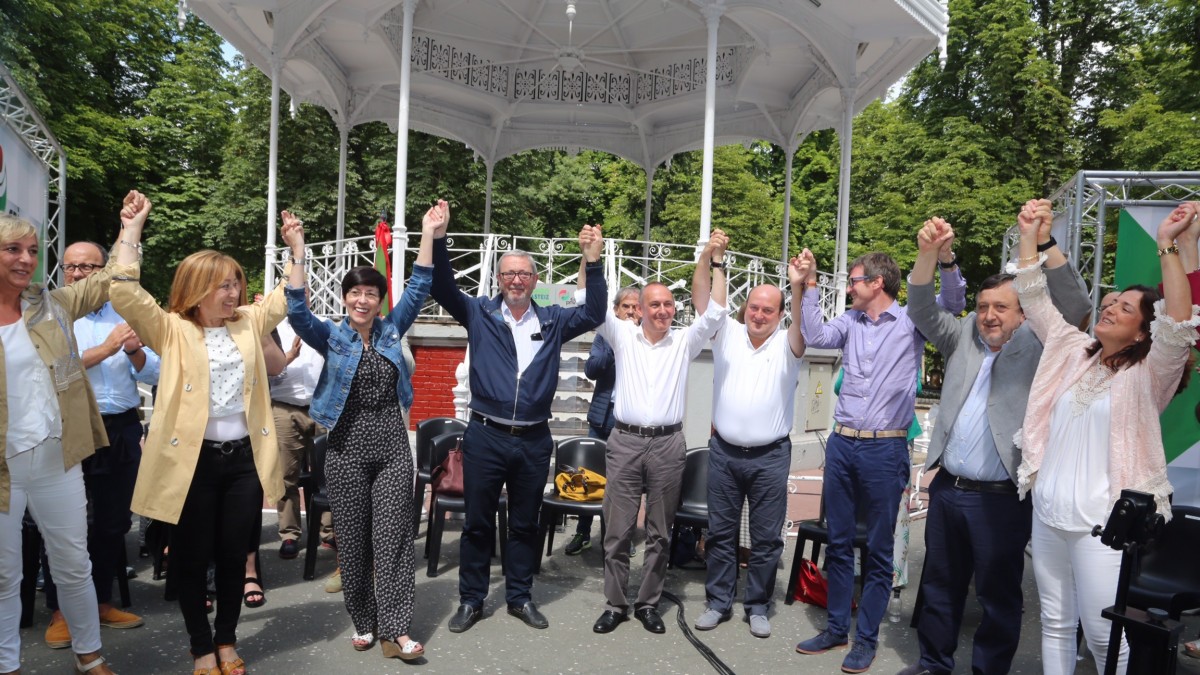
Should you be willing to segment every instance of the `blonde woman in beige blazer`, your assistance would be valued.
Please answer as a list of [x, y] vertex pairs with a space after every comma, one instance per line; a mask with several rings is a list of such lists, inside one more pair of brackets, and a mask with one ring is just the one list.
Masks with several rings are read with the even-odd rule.
[[[174, 524], [170, 541], [171, 573], [177, 577], [179, 603], [190, 638], [195, 675], [243, 675], [247, 670], [235, 647], [237, 622], [240, 614], [247, 547], [265, 498], [274, 504], [284, 495], [262, 341], [287, 312], [281, 284], [258, 305], [247, 303], [244, 271], [233, 258], [212, 250], [199, 251], [182, 260], [176, 271], [166, 311], [140, 286], [140, 238], [151, 204], [141, 193], [131, 192], [125, 200], [110, 293], [113, 305], [149, 347], [162, 356], [158, 394], [131, 508], [142, 515]], [[205, 609], [205, 576], [210, 561], [216, 564], [216, 614], [211, 628]]]
[[96, 402], [81, 362], [73, 330], [74, 320], [100, 307], [107, 299], [109, 269], [102, 270], [79, 283], [51, 290], [31, 281], [38, 264], [38, 238], [31, 222], [0, 213], [0, 673], [20, 672], [19, 587], [22, 578], [21, 521], [27, 507], [42, 531], [59, 590], [60, 603], [70, 631], [77, 671], [100, 675], [112, 673], [100, 654], [100, 622], [87, 547], [86, 500], [81, 461], [109, 443]]

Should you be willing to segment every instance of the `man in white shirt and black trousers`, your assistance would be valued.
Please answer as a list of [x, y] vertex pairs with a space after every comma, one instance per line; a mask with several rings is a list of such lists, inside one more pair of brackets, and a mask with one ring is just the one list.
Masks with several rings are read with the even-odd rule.
[[669, 534], [679, 502], [686, 450], [682, 428], [689, 363], [699, 354], [721, 324], [725, 309], [715, 301], [686, 329], [671, 329], [676, 309], [671, 289], [659, 282], [645, 285], [641, 297], [642, 325], [619, 319], [610, 308], [598, 332], [613, 348], [616, 366], [615, 427], [608, 440], [603, 515], [606, 523], [604, 592], [607, 607], [592, 629], [597, 633], [609, 633], [628, 618], [629, 603], [625, 595], [630, 560], [629, 549], [643, 492], [646, 496], [645, 518], [646, 536], [643, 579], [634, 606], [634, 613], [646, 630], [658, 634], [666, 631], [657, 609], [669, 556]]
[[[782, 290], [768, 283], [752, 288], [742, 309], [742, 322], [726, 316], [713, 342], [714, 381], [713, 422], [715, 433], [709, 441], [708, 482], [709, 527], [706, 542], [706, 609], [694, 622], [698, 630], [710, 630], [731, 618], [738, 574], [736, 553], [742, 507], [748, 498], [751, 549], [743, 602], [752, 636], [766, 639], [772, 633], [768, 617], [775, 585], [778, 562], [784, 548], [783, 531], [787, 507], [787, 483], [791, 460], [791, 432], [794, 418], [795, 396], [805, 343], [800, 328], [800, 297], [806, 287], [796, 259], [787, 267], [793, 300], [791, 328], [779, 330], [786, 303]], [[723, 232], [715, 230], [697, 265], [693, 279], [693, 301], [697, 312], [705, 311], [710, 300], [722, 305], [726, 302], [725, 251], [728, 241]]]

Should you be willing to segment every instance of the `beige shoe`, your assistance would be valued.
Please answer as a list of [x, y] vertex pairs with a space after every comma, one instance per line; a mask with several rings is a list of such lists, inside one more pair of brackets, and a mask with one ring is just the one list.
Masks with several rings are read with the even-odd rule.
[[327, 578], [324, 584], [324, 590], [328, 593], [337, 593], [342, 591], [342, 582], [340, 566], [331, 576]]
[[113, 607], [109, 607], [100, 613], [100, 624], [107, 627], [121, 629], [125, 629], [138, 627], [144, 624], [142, 617]]

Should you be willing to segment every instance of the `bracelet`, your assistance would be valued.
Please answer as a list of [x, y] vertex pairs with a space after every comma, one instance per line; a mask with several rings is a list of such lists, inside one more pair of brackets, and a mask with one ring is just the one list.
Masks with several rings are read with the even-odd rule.
[[1027, 257], [1022, 257], [1018, 258], [1018, 262], [1025, 263], [1030, 263], [1037, 262], [1040, 258], [1042, 254], [1037, 254]]
[[142, 247], [140, 243], [136, 244], [131, 243], [121, 238], [118, 243], [127, 246], [133, 249], [137, 252], [138, 258], [139, 263], [142, 258]]
[[709, 264], [710, 268], [715, 269], [726, 269], [727, 263], [723, 261], [712, 261], [710, 260]]
[[817, 281], [808, 281], [806, 282], [807, 288], [817, 288], [819, 284], [818, 283]]
[[301, 258], [297, 259], [294, 255], [290, 255], [290, 260], [293, 265], [301, 265], [305, 264], [306, 257], [302, 256]]
[[1036, 248], [1039, 253], [1044, 252], [1057, 245], [1056, 239], [1052, 236], [1044, 243], [1038, 244]]
[[950, 269], [954, 268], [957, 264], [957, 257], [955, 253], [954, 256], [950, 262], [946, 263], [939, 261], [938, 263], [940, 268], [945, 269]]
[[1169, 254], [1178, 254], [1179, 252], [1178, 246], [1175, 243], [1165, 248], [1159, 249], [1158, 248], [1157, 253], [1159, 257], [1162, 257]]

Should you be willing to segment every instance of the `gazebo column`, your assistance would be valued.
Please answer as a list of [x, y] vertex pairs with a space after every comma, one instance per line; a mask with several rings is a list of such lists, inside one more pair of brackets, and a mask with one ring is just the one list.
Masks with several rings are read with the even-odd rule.
[[782, 262], [785, 268], [789, 261], [791, 200], [793, 177], [793, 162], [796, 146], [785, 148], [787, 154], [785, 165], [785, 182], [782, 231]]
[[275, 286], [275, 261], [276, 235], [278, 139], [279, 123], [280, 81], [283, 61], [274, 56], [271, 60], [271, 86], [269, 132], [268, 192], [267, 199], [267, 224], [264, 279], [264, 290], [268, 291]]
[[[853, 86], [841, 88], [843, 112], [839, 133], [840, 151], [837, 226], [837, 260], [835, 284], [843, 288], [847, 280], [848, 227], [849, 222], [851, 165], [852, 129], [854, 113], [853, 107], [857, 89]], [[839, 315], [845, 310], [846, 298], [845, 293], [836, 293], [836, 311]]]
[[486, 179], [485, 202], [485, 208], [483, 228], [483, 234], [488, 235], [491, 231], [492, 203], [493, 195], [494, 161], [488, 159], [485, 163]]
[[405, 220], [406, 207], [408, 138], [409, 125], [411, 61], [413, 22], [417, 0], [403, 0], [403, 20], [400, 62], [400, 82], [397, 127], [396, 183], [394, 215], [392, 225], [393, 233], [391, 296], [393, 303], [400, 297], [404, 278], [404, 256], [407, 240], [407, 232]]
[[699, 242], [705, 242], [709, 239], [711, 228], [713, 173], [713, 160], [715, 129], [716, 65], [716, 58], [720, 18], [726, 7], [719, 1], [705, 6], [702, 11], [707, 21], [706, 79], [703, 148], [702, 183]]
[[339, 259], [339, 266], [342, 262], [340, 256], [342, 251], [345, 234], [346, 188], [347, 178], [348, 146], [348, 137], [350, 130], [350, 124], [342, 122], [338, 124], [339, 134], [339, 159], [337, 205], [335, 246]]
[[656, 167], [652, 166], [646, 169], [646, 186], [644, 206], [644, 224], [643, 229], [644, 257], [648, 257], [649, 243], [651, 240], [651, 224], [653, 189], [653, 182], [656, 171]]

